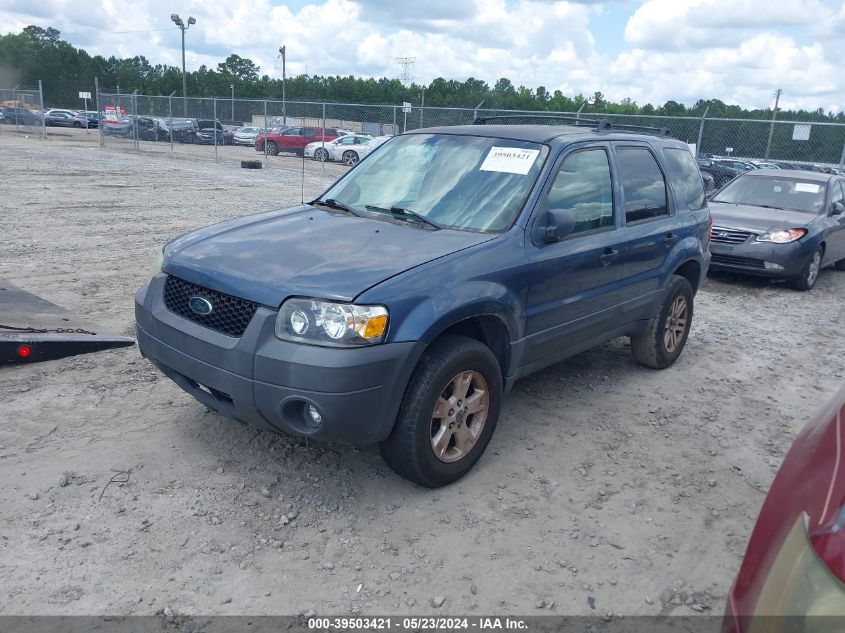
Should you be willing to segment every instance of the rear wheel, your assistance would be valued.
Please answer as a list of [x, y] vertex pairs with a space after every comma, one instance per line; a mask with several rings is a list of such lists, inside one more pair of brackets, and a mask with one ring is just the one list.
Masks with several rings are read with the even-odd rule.
[[348, 150], [343, 153], [342, 158], [343, 164], [350, 167], [356, 165], [359, 160], [359, 156], [354, 150]]
[[408, 384], [392, 434], [379, 446], [387, 464], [400, 475], [422, 486], [433, 488], [449, 484], [463, 477], [480, 458], [493, 435], [499, 415], [503, 390], [501, 372], [497, 359], [489, 348], [477, 340], [466, 337], [450, 335], [435, 342], [422, 360]]
[[693, 292], [692, 287], [687, 279], [678, 275], [673, 275], [668, 282], [664, 301], [648, 325], [645, 334], [631, 337], [631, 347], [634, 358], [641, 364], [658, 369], [667, 368], [675, 362], [683, 350], [690, 330], [693, 312]]
[[820, 273], [823, 253], [823, 249], [819, 248], [806, 263], [799, 276], [788, 281], [789, 285], [793, 288], [800, 291], [810, 291], [814, 286]]

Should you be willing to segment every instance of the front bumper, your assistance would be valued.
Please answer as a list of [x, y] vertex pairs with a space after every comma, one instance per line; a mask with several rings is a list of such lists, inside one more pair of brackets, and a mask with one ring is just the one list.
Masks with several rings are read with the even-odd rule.
[[754, 241], [753, 237], [746, 242], [735, 245], [711, 242], [709, 248], [712, 255], [710, 270], [723, 270], [765, 277], [786, 279], [799, 276], [808, 260], [812, 256], [812, 252], [805, 252], [804, 245], [799, 242], [788, 244], [777, 244]]
[[[385, 439], [392, 429], [407, 383], [424, 347], [421, 342], [404, 342], [349, 349], [328, 348], [281, 341], [273, 334], [277, 311], [263, 306], [258, 309], [241, 337], [233, 338], [206, 328], [170, 312], [162, 301], [166, 274], [158, 274], [135, 297], [136, 327], [139, 348], [160, 370], [201, 403], [225, 415], [272, 431], [336, 442], [360, 445], [376, 443]], [[313, 427], [305, 414], [305, 404], [314, 404], [322, 415], [322, 424]]]

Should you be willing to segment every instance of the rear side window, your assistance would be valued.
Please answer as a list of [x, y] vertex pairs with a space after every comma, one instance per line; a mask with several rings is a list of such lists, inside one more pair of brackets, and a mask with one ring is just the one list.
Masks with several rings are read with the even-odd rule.
[[614, 225], [612, 184], [607, 153], [602, 149], [590, 149], [576, 152], [566, 157], [548, 194], [547, 209], [564, 209], [572, 211], [576, 220], [574, 233], [585, 232]]
[[669, 171], [679, 185], [682, 199], [687, 209], [693, 211], [705, 208], [706, 200], [703, 183], [699, 170], [692, 156], [688, 151], [683, 149], [667, 148], [664, 153]]
[[665, 179], [651, 151], [645, 148], [637, 147], [621, 147], [616, 150], [619, 175], [623, 188], [625, 200], [625, 211], [626, 223], [633, 223], [668, 215], [668, 209]]

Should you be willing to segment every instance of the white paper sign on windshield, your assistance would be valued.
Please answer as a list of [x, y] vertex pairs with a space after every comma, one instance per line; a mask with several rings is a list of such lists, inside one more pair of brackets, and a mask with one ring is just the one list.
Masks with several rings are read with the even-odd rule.
[[799, 182], [795, 184], [795, 192], [803, 192], [815, 194], [819, 193], [820, 189], [820, 184]]
[[516, 174], [521, 175], [527, 175], [539, 154], [539, 150], [508, 147], [500, 147], [492, 146], [480, 168], [481, 171], [485, 171]]

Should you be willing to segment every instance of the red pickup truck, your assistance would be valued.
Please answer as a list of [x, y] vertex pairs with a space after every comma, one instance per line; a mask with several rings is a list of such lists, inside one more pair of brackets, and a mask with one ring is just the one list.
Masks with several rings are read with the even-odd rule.
[[331, 141], [339, 136], [337, 129], [333, 128], [325, 128], [301, 126], [303, 127], [292, 127], [282, 131], [263, 134], [256, 137], [255, 148], [257, 152], [264, 152], [264, 145], [266, 141], [268, 154], [278, 155], [280, 151], [285, 151], [302, 154], [305, 146], [312, 142]]

